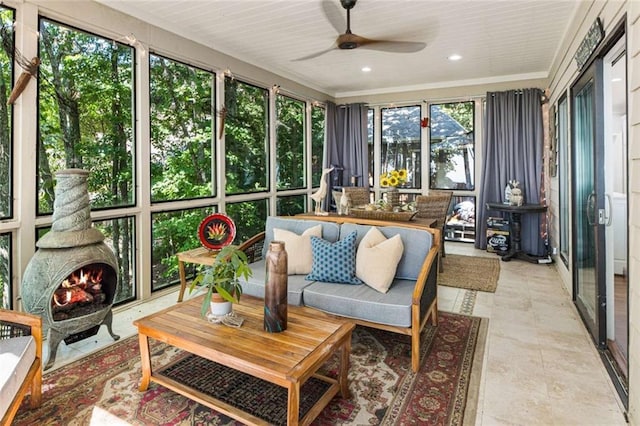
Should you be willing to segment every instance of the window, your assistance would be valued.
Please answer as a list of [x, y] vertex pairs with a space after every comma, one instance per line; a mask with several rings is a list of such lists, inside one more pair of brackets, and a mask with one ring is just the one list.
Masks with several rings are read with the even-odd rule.
[[50, 214], [53, 208], [55, 172], [69, 168], [78, 168], [90, 171], [88, 183], [93, 208], [108, 208], [133, 205], [134, 199], [133, 148], [133, 48], [117, 42], [71, 28], [49, 20], [41, 19], [40, 29], [39, 109], [38, 170], [38, 214]]
[[453, 196], [448, 215], [449, 219], [445, 227], [445, 239], [454, 241], [475, 242], [475, 208], [476, 200], [474, 196]]
[[212, 154], [213, 139], [212, 124], [214, 74], [151, 53], [150, 58], [150, 77], [151, 185], [151, 202], [198, 198], [215, 195]]
[[324, 149], [325, 131], [325, 109], [322, 107], [314, 105], [311, 110], [311, 156], [312, 154], [311, 163], [312, 186], [317, 188], [320, 184], [320, 179], [322, 174]]
[[568, 147], [568, 105], [566, 96], [564, 96], [558, 101], [557, 112], [557, 138], [558, 160], [559, 198], [559, 252], [562, 260], [568, 267], [569, 257], [569, 248], [570, 244], [569, 235], [569, 170], [568, 166], [569, 162]]
[[276, 188], [279, 190], [301, 188], [305, 187], [305, 144], [304, 125], [305, 103], [301, 101], [281, 95], [276, 95]]
[[151, 217], [152, 227], [151, 231], [152, 237], [152, 291], [162, 289], [178, 282], [179, 277], [177, 260], [175, 254], [201, 246], [198, 237], [198, 231], [199, 225], [203, 219], [212, 213], [211, 209], [196, 208], [167, 212], [153, 213]]
[[276, 215], [281, 216], [292, 216], [298, 214], [303, 213], [307, 211], [307, 195], [294, 195], [296, 196], [278, 197], [277, 202]]
[[226, 187], [225, 192], [229, 194], [260, 192], [268, 190], [269, 143], [268, 136], [268, 91], [264, 89], [227, 77], [225, 81], [225, 96], [226, 114], [224, 128], [225, 137]]
[[114, 298], [114, 304], [118, 304], [134, 300], [136, 295], [135, 266], [135, 252], [134, 241], [127, 237], [135, 234], [134, 226], [135, 222], [134, 217], [130, 216], [122, 218], [102, 220], [93, 222], [94, 227], [100, 230], [105, 236], [104, 242], [112, 249], [118, 261], [119, 271], [118, 269], [119, 281], [117, 291]]
[[[4, 48], [0, 48], [0, 219], [12, 217], [12, 160], [12, 141], [13, 137], [12, 126], [12, 106], [8, 106], [7, 103], [13, 84], [13, 57]], [[9, 46], [14, 47], [14, 42], [13, 26], [14, 18], [14, 11], [0, 6], [0, 39]]]
[[233, 219], [237, 226], [236, 237], [233, 244], [239, 244], [259, 233], [263, 231], [266, 224], [266, 220], [269, 210], [268, 199], [260, 200], [231, 203], [226, 205], [226, 214]]
[[407, 106], [409, 107], [383, 108], [381, 112], [381, 173], [403, 169], [407, 169], [407, 181], [401, 188], [421, 189], [421, 149], [420, 106]]
[[474, 101], [430, 105], [430, 189], [449, 189], [474, 190], [475, 160], [474, 141]]
[[1, 299], [0, 308], [7, 309], [12, 308], [12, 293], [11, 278], [12, 274], [11, 267], [11, 233], [0, 233], [0, 295]]

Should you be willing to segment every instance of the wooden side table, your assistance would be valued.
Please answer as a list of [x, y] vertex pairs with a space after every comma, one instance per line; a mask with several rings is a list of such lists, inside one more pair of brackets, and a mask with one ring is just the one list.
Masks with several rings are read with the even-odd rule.
[[187, 262], [195, 264], [212, 266], [214, 262], [218, 251], [212, 250], [205, 247], [201, 247], [176, 254], [178, 261], [180, 281], [180, 289], [177, 302], [182, 302], [186, 286], [186, 276], [184, 263]]

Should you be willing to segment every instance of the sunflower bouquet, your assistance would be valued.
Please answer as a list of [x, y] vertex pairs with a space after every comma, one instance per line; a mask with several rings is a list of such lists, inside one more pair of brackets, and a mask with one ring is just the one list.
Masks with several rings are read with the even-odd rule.
[[407, 170], [403, 169], [395, 170], [395, 169], [384, 173], [380, 175], [380, 183], [381, 187], [396, 187], [403, 184], [407, 182]]

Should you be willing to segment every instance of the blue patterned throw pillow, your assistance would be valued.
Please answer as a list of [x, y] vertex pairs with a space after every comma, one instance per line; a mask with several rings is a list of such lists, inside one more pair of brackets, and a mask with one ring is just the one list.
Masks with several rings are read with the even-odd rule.
[[306, 276], [306, 280], [335, 283], [354, 284], [362, 284], [362, 281], [355, 276], [356, 272], [355, 264], [356, 254], [356, 232], [354, 231], [346, 236], [345, 238], [334, 243], [329, 242], [321, 238], [313, 236], [311, 238], [312, 254], [313, 260], [311, 273]]

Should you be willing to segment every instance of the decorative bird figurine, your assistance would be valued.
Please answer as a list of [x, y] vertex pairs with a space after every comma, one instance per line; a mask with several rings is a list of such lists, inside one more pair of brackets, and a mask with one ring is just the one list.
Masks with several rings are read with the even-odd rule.
[[325, 197], [327, 192], [327, 184], [326, 180], [327, 176], [334, 168], [332, 167], [323, 169], [322, 175], [320, 179], [320, 187], [316, 192], [311, 195], [311, 199], [315, 202], [315, 215], [322, 216], [327, 216], [329, 212], [322, 211], [321, 204]]

